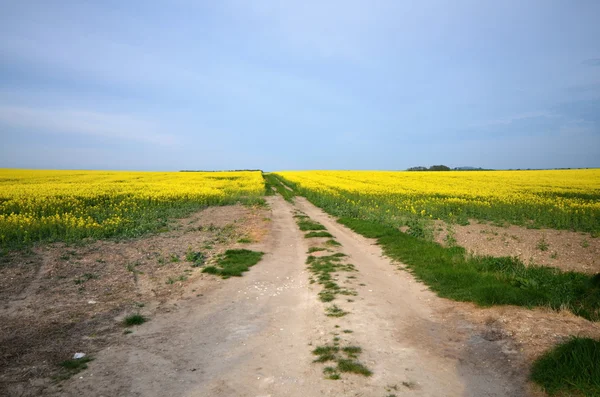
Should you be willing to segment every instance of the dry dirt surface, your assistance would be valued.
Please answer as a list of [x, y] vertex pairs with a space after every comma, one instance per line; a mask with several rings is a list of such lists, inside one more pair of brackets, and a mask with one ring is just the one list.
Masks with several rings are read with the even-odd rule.
[[[147, 323], [136, 328], [134, 333], [117, 337], [97, 352], [88, 369], [57, 386], [45, 389], [45, 395], [86, 396], [355, 396], [524, 396], [529, 394], [525, 378], [525, 362], [517, 344], [494, 323], [479, 322], [469, 317], [468, 307], [456, 309], [455, 303], [437, 297], [409, 274], [383, 256], [378, 246], [341, 225], [302, 198], [297, 198], [295, 207], [276, 196], [268, 199], [271, 208], [269, 232], [262, 241], [248, 246], [266, 253], [262, 260], [242, 277], [223, 280], [210, 276], [189, 281], [185, 293], [161, 306]], [[341, 245], [336, 252], [344, 253], [356, 268], [352, 278], [343, 277], [344, 286], [357, 291], [357, 296], [339, 298], [334, 302], [349, 314], [338, 318], [325, 316], [325, 304], [318, 301], [319, 284], [309, 284], [310, 274], [305, 263], [309, 246], [322, 243], [317, 239], [306, 239], [296, 225], [293, 215], [298, 209], [325, 226]], [[340, 380], [327, 380], [323, 374], [323, 364], [313, 363], [315, 357], [311, 352], [315, 347], [329, 343], [337, 336], [341, 344], [363, 347], [359, 360], [374, 373], [370, 377], [343, 373]]]
[[476, 220], [471, 220], [469, 225], [448, 225], [443, 222], [436, 222], [436, 241], [442, 244], [447, 244], [447, 237], [449, 233], [456, 240], [456, 244], [478, 255], [503, 256], [515, 256], [519, 258], [526, 264], [531, 264], [555, 267], [565, 271], [574, 271], [591, 274], [600, 273], [600, 238], [592, 236], [588, 233], [548, 229], [531, 229], [513, 225], [499, 226], [481, 223]]
[[268, 214], [263, 208], [236, 206], [210, 207], [187, 218], [175, 221], [163, 232], [152, 236], [130, 240], [92, 242], [77, 246], [61, 244], [42, 245], [31, 250], [16, 252], [0, 258], [0, 396], [22, 396], [45, 395], [58, 385], [49, 378], [63, 375], [57, 364], [72, 357], [75, 352], [86, 352], [92, 354], [117, 342], [124, 337], [121, 322], [126, 315], [138, 312], [151, 317], [171, 308], [171, 301], [193, 293], [193, 284], [208, 288], [219, 283], [214, 277], [201, 273], [201, 267], [194, 267], [186, 258], [187, 251], [202, 252], [208, 263], [217, 254], [228, 248], [244, 247], [249, 244], [236, 243], [240, 239], [247, 241], [261, 241], [269, 228]]

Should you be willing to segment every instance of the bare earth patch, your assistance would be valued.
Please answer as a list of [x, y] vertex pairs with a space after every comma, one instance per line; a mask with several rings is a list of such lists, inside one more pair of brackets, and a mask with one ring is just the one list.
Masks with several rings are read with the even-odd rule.
[[49, 383], [47, 378], [61, 374], [58, 363], [71, 358], [75, 352], [95, 353], [123, 334], [122, 320], [126, 315], [138, 312], [150, 317], [161, 310], [171, 300], [193, 292], [185, 288], [193, 284], [198, 290], [218, 282], [211, 276], [201, 273], [202, 263], [193, 263], [185, 259], [188, 253], [200, 252], [209, 264], [212, 257], [228, 248], [248, 246], [242, 242], [261, 242], [268, 230], [267, 210], [237, 206], [209, 207], [187, 218], [174, 221], [168, 231], [139, 239], [91, 242], [77, 246], [61, 244], [42, 245], [26, 251], [16, 252], [0, 257], [0, 395], [39, 395]]
[[435, 228], [436, 242], [446, 245], [449, 231], [458, 245], [478, 255], [503, 256], [515, 256], [521, 259], [524, 263], [549, 266], [559, 268], [566, 271], [576, 271], [591, 274], [600, 273], [600, 238], [595, 238], [586, 233], [561, 230], [545, 229], [530, 229], [513, 225], [504, 227], [478, 223], [473, 219], [470, 224], [465, 226], [457, 225], [447, 225], [442, 222], [436, 222]]

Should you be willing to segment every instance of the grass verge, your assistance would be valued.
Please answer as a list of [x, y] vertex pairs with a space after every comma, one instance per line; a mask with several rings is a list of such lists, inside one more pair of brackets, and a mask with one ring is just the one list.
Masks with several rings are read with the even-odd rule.
[[273, 188], [287, 201], [293, 203], [295, 195], [293, 191], [286, 188], [278, 177], [273, 174], [270, 173], [266, 174], [262, 174], [265, 181], [266, 193], [268, 195], [273, 195]]
[[563, 272], [555, 268], [536, 266], [525, 266], [519, 259], [511, 257], [487, 257], [469, 256], [462, 247], [443, 247], [436, 243], [413, 237], [394, 228], [373, 222], [351, 218], [342, 218], [338, 221], [366, 237], [377, 239], [387, 256], [405, 263], [413, 274], [441, 296], [459, 301], [472, 301], [482, 306], [501, 305], [514, 305], [530, 307], [543, 306], [555, 309], [567, 308], [575, 314], [594, 321], [600, 320], [600, 282], [595, 277], [575, 272]]
[[265, 253], [244, 249], [234, 249], [228, 250], [225, 253], [218, 256], [216, 264], [211, 266], [205, 267], [203, 270], [204, 273], [219, 275], [225, 279], [234, 276], [241, 276], [244, 272], [248, 271], [250, 267], [258, 263], [264, 254]]
[[532, 380], [542, 386], [550, 396], [567, 396], [578, 395], [587, 396], [600, 396], [600, 342], [589, 338], [581, 338], [575, 337], [549, 351], [535, 361], [532, 367], [530, 376]]

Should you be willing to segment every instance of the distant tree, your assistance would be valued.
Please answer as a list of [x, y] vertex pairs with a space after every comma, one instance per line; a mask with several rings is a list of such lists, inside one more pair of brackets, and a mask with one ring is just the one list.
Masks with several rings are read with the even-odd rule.
[[434, 165], [429, 168], [429, 171], [450, 171], [450, 167], [443, 165]]
[[427, 167], [421, 166], [416, 166], [414, 167], [408, 168], [408, 171], [426, 171], [428, 170]]

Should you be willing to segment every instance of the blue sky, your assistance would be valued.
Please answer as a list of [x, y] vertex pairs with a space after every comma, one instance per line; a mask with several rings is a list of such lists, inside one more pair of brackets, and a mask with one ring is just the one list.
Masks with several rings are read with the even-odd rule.
[[301, 169], [404, 169], [411, 166], [439, 164], [505, 168], [600, 167], [600, 2], [596, 0], [460, 1], [294, 1], [230, 0], [208, 1], [177, 0], [133, 1], [10, 1], [0, 1], [0, 167], [157, 170], [258, 168], [266, 170]]

